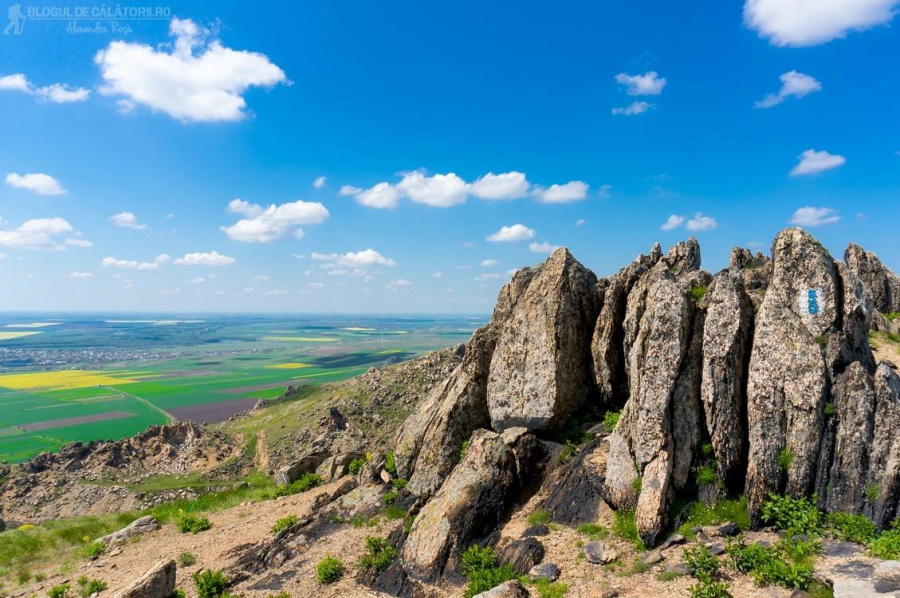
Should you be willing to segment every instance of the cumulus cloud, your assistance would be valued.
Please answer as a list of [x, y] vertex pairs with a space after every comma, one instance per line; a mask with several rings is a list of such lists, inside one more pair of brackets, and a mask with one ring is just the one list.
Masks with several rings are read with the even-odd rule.
[[483, 273], [474, 279], [475, 281], [482, 282], [489, 280], [501, 279], [503, 276], [497, 273]]
[[340, 193], [343, 195], [351, 195], [360, 204], [367, 207], [382, 209], [391, 209], [396, 208], [399, 204], [400, 194], [397, 188], [393, 185], [387, 182], [381, 182], [368, 189], [362, 189], [347, 185], [342, 187]]
[[120, 98], [119, 105], [125, 111], [143, 105], [184, 122], [206, 122], [239, 121], [247, 115], [244, 95], [250, 87], [270, 88], [281, 83], [288, 83], [285, 73], [266, 56], [256, 52], [228, 49], [212, 36], [212, 32], [191, 21], [174, 18], [170, 24], [169, 33], [174, 39], [174, 46], [168, 51], [143, 44], [115, 41], [97, 53], [94, 59], [105, 82], [99, 93]]
[[385, 288], [394, 291], [400, 288], [410, 286], [412, 285], [412, 282], [404, 279], [397, 279], [391, 281], [387, 283]]
[[497, 174], [490, 172], [476, 180], [471, 186], [471, 191], [474, 196], [488, 200], [503, 200], [520, 198], [527, 195], [530, 185], [524, 173], [512, 171], [507, 173]]
[[58, 180], [49, 175], [41, 173], [28, 173], [24, 175], [20, 175], [16, 173], [8, 173], [5, 179], [6, 184], [15, 188], [25, 189], [41, 195], [59, 195], [67, 193]]
[[210, 252], [201, 252], [189, 253], [182, 257], [174, 260], [175, 265], [204, 266], [227, 266], [232, 265], [236, 262], [235, 258], [220, 254], [215, 251]]
[[320, 176], [315, 179], [313, 183], [313, 187], [317, 189], [321, 189], [325, 187], [327, 180], [328, 179], [324, 176]]
[[846, 157], [839, 155], [833, 155], [826, 151], [817, 151], [813, 149], [808, 149], [798, 156], [799, 162], [791, 171], [791, 176], [810, 175], [842, 166], [846, 163]]
[[74, 232], [73, 227], [65, 220], [58, 217], [51, 218], [35, 219], [26, 221], [15, 229], [0, 230], [0, 247], [5, 247], [27, 249], [65, 249], [65, 245], [60, 245], [54, 240], [54, 236]]
[[529, 243], [529, 250], [534, 253], [538, 253], [549, 254], [553, 252], [561, 246], [553, 245], [548, 242], [539, 243], [535, 242]]
[[67, 85], [57, 83], [42, 87], [38, 87], [29, 82], [23, 73], [16, 74], [0, 77], [0, 91], [16, 91], [26, 93], [44, 101], [55, 103], [67, 103], [84, 101], [89, 97], [90, 91], [85, 88], [71, 88]]
[[436, 207], [451, 207], [465, 202], [468, 189], [467, 183], [454, 173], [442, 174], [436, 174], [432, 176], [427, 176], [419, 170], [404, 174], [402, 179], [397, 185], [397, 189], [414, 202]]
[[93, 246], [92, 242], [88, 240], [79, 238], [69, 238], [64, 241], [65, 245], [74, 247], [85, 248], [89, 248]]
[[131, 212], [123, 212], [110, 217], [109, 220], [118, 227], [129, 228], [136, 230], [143, 230], [147, 228], [146, 225], [139, 223], [136, 216]]
[[654, 105], [645, 101], [636, 101], [624, 107], [616, 107], [611, 110], [613, 115], [625, 115], [627, 116], [643, 114], [653, 107]]
[[307, 286], [319, 289], [324, 288], [324, 283], [316, 282], [312, 282], [307, 284]]
[[552, 204], [569, 203], [586, 199], [587, 197], [589, 186], [585, 183], [581, 181], [571, 181], [565, 184], [554, 184], [549, 187], [536, 187], [533, 193], [536, 199], [542, 203]]
[[494, 259], [485, 259], [480, 262], [481, 267], [491, 267], [495, 266], [500, 263], [499, 262], [498, 260]]
[[433, 275], [430, 275], [434, 278], [442, 278], [443, 276], [443, 272], [438, 271], [431, 274]]
[[68, 276], [68, 278], [79, 279], [89, 279], [94, 278], [94, 274], [88, 272], [72, 271]]
[[674, 230], [675, 229], [682, 225], [685, 220], [684, 216], [673, 214], [671, 214], [666, 221], [660, 227], [661, 230], [666, 231]]
[[755, 108], [769, 108], [779, 104], [790, 97], [801, 98], [810, 94], [821, 90], [822, 86], [820, 82], [811, 76], [793, 70], [781, 75], [780, 79], [782, 83], [781, 89], [776, 93], [770, 93], [762, 100], [755, 103]]
[[695, 232], [700, 232], [714, 229], [718, 226], [718, 222], [713, 217], [706, 216], [699, 212], [697, 212], [693, 218], [687, 221], [685, 226], [688, 231]]
[[207, 280], [203, 277], [199, 277], [189, 281], [188, 280], [188, 284], [194, 285], [198, 285], [202, 284]]
[[528, 240], [534, 238], [536, 234], [535, 230], [529, 228], [521, 224], [515, 224], [510, 226], [504, 226], [497, 232], [487, 237], [486, 240], [490, 242], [515, 242]]
[[825, 207], [803, 207], [796, 210], [789, 223], [801, 226], [812, 227], [836, 223], [841, 219], [838, 213], [833, 209]]
[[377, 251], [370, 248], [359, 252], [337, 253], [325, 254], [314, 252], [310, 255], [311, 259], [324, 262], [326, 266], [341, 266], [355, 268], [364, 268], [374, 266], [381, 266], [394, 267], [398, 264], [392, 259], [384, 256]]
[[280, 238], [292, 231], [296, 238], [302, 237], [303, 231], [297, 226], [320, 224], [329, 218], [330, 214], [322, 203], [299, 201], [277, 205], [273, 204], [266, 208], [240, 199], [234, 199], [228, 205], [227, 212], [246, 216], [234, 225], [219, 227], [230, 238], [237, 241], [263, 243], [271, 242]]
[[641, 75], [632, 75], [625, 73], [620, 73], [615, 76], [616, 83], [626, 86], [626, 94], [635, 96], [660, 95], [667, 82], [665, 78], [660, 77], [656, 71], [651, 71]]
[[822, 44], [837, 38], [842, 38], [850, 31], [859, 31], [890, 22], [895, 14], [899, 0], [746, 0], [743, 11], [744, 21], [748, 27], [759, 32], [760, 36], [769, 40], [773, 45], [802, 47]]
[[101, 262], [102, 267], [107, 268], [146, 270], [158, 270], [162, 268], [162, 264], [158, 261], [148, 262], [140, 262], [136, 260], [131, 260], [119, 259], [112, 257], [105, 257]]

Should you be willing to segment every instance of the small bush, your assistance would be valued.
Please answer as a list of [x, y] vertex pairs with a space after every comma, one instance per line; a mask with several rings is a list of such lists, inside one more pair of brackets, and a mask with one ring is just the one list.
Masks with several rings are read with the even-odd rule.
[[105, 553], [107, 547], [105, 543], [98, 541], [87, 544], [83, 547], [82, 552], [86, 558], [91, 559], [97, 559]]
[[48, 592], [48, 598], [69, 598], [70, 594], [70, 588], [69, 584], [63, 584], [52, 587]]
[[551, 516], [549, 512], [545, 510], [537, 510], [529, 514], [526, 521], [531, 526], [543, 524], [544, 525], [551, 523]]
[[557, 457], [558, 463], [564, 463], [570, 460], [577, 454], [578, 450], [578, 446], [574, 442], [567, 440], [563, 449]]
[[201, 572], [195, 572], [192, 576], [193, 581], [198, 593], [199, 598], [222, 598], [229, 581], [227, 577], [220, 571], [214, 570], [206, 570]]
[[862, 515], [853, 515], [841, 512], [835, 512], [828, 515], [828, 521], [831, 534], [837, 539], [855, 542], [862, 544], [867, 544], [876, 537], [876, 529], [874, 523]]
[[786, 496], [782, 497], [772, 494], [762, 507], [761, 514], [762, 521], [779, 529], [787, 530], [793, 534], [801, 533], [811, 536], [820, 536], [824, 528], [824, 518], [823, 514], [816, 505], [817, 499], [815, 495], [811, 498], [803, 498], [797, 499]]
[[391, 451], [387, 453], [385, 461], [385, 470], [393, 477], [397, 477], [397, 472], [394, 452]]
[[891, 529], [885, 531], [877, 538], [871, 541], [869, 545], [869, 552], [873, 557], [889, 560], [896, 560], [900, 559], [900, 520], [896, 520]]
[[408, 480], [405, 478], [395, 478], [392, 482], [393, 487], [398, 490], [405, 488], [408, 484]]
[[289, 485], [278, 487], [272, 493], [272, 498], [277, 498], [305, 492], [320, 485], [324, 482], [321, 477], [314, 473], [306, 473], [301, 478]]
[[190, 533], [195, 534], [210, 529], [212, 525], [208, 518], [187, 514], [183, 514], [176, 520], [176, 526], [179, 532], [184, 533]]
[[685, 523], [681, 525], [677, 532], [692, 540], [695, 536], [693, 529], [698, 526], [717, 525], [727, 522], [733, 522], [742, 530], [750, 529], [751, 525], [748, 510], [748, 502], [746, 496], [735, 499], [723, 499], [718, 501], [711, 507], [699, 501], [692, 502], [687, 505]]
[[287, 529], [299, 523], [300, 519], [297, 515], [290, 515], [285, 517], [278, 519], [271, 529], [273, 534], [277, 534], [282, 531]]
[[646, 549], [639, 535], [635, 520], [635, 514], [633, 510], [620, 510], [615, 512], [613, 527], [613, 531], [614, 535], [624, 540], [631, 542], [637, 549], [642, 550]]
[[621, 416], [621, 411], [608, 411], [605, 415], [603, 421], [604, 426], [610, 432], [614, 431], [616, 427]]
[[783, 471], [787, 471], [790, 467], [793, 461], [794, 456], [787, 448], [783, 448], [779, 453], [777, 459], [777, 464], [779, 468]]
[[586, 523], [578, 526], [577, 531], [582, 534], [587, 536], [592, 540], [598, 540], [605, 539], [609, 534], [609, 530], [605, 527], [601, 525], [593, 523]]
[[107, 588], [108, 584], [102, 581], [88, 578], [82, 575], [77, 581], [79, 588], [79, 593], [82, 598], [88, 598], [94, 594], [101, 592]]
[[364, 456], [352, 460], [348, 466], [348, 470], [351, 475], [357, 475], [365, 464], [368, 462], [368, 459]]
[[703, 545], [698, 545], [687, 548], [683, 550], [683, 559], [685, 565], [693, 576], [700, 580], [710, 580], [717, 576], [720, 564], [718, 558], [710, 553], [708, 548]]
[[541, 578], [534, 581], [534, 586], [540, 598], [561, 598], [567, 594], [569, 587], [565, 584], [557, 582], [550, 582], [549, 580]]
[[197, 557], [193, 554], [189, 552], [182, 552], [178, 557], [177, 561], [180, 566], [184, 567], [188, 567], [193, 565], [197, 563]]
[[516, 578], [516, 572], [508, 565], [500, 566], [497, 557], [490, 548], [471, 545], [461, 556], [461, 569], [469, 582], [464, 593], [464, 598], [472, 598], [476, 595], [491, 589], [505, 582]]
[[383, 496], [383, 501], [385, 505], [393, 505], [396, 501], [399, 495], [398, 490], [391, 490]]
[[387, 520], [392, 521], [406, 518], [408, 514], [407, 510], [395, 504], [393, 504], [385, 508], [384, 515]]
[[824, 406], [823, 411], [825, 416], [832, 416], [836, 414], [837, 410], [835, 404], [831, 402], [827, 402]]
[[341, 579], [345, 572], [345, 567], [340, 560], [330, 555], [328, 555], [316, 564], [316, 576], [317, 580], [321, 585], [334, 583]]
[[750, 575], [756, 585], [761, 586], [775, 585], [804, 590], [808, 588], [812, 582], [814, 569], [811, 559], [807, 558], [814, 550], [809, 543], [801, 542], [790, 543], [780, 542], [769, 548], [758, 544], [746, 546], [740, 541], [729, 543], [726, 551], [736, 569]]
[[693, 585], [688, 588], [691, 598], [733, 598], [730, 592], [730, 586], [725, 582], [707, 580]]
[[819, 335], [814, 338], [816, 343], [822, 350], [826, 350], [828, 346], [828, 337], [823, 335]]
[[892, 322], [899, 318], [900, 318], [900, 312], [890, 312], [882, 314], [885, 318]]
[[704, 286], [691, 286], [691, 295], [694, 300], [698, 303], [702, 301], [708, 291], [708, 287]]
[[170, 598], [187, 598], [187, 595], [185, 591], [180, 589], [177, 589], [173, 590], [169, 597]]
[[707, 486], [716, 484], [717, 480], [716, 472], [714, 464], [708, 464], [699, 469], [697, 477], [697, 482], [699, 486]]
[[374, 570], [380, 572], [385, 571], [396, 558], [398, 553], [396, 549], [391, 545], [387, 539], [370, 536], [366, 538], [366, 553], [362, 558], [360, 562], [360, 569], [367, 570]]

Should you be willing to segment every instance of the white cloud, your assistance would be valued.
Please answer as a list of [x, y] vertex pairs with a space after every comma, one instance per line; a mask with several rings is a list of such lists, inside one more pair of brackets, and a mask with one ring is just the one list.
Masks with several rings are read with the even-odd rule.
[[796, 210], [789, 223], [801, 226], [813, 227], [835, 223], [839, 221], [840, 217], [837, 212], [833, 209], [825, 207], [803, 207]]
[[626, 94], [635, 96], [660, 95], [667, 82], [665, 78], [659, 77], [657, 72], [651, 71], [641, 75], [631, 75], [624, 73], [617, 74], [615, 77], [616, 82], [627, 87]]
[[818, 45], [845, 36], [848, 31], [859, 31], [890, 22], [895, 14], [898, 0], [746, 0], [743, 11], [744, 21], [747, 26], [758, 31], [761, 37], [769, 39], [776, 46], [793, 46], [797, 47]]
[[483, 282], [488, 280], [492, 280], [499, 279], [503, 278], [503, 275], [496, 273], [482, 273], [477, 277], [473, 280], [480, 282]]
[[102, 267], [107, 268], [127, 269], [146, 270], [159, 270], [163, 266], [158, 262], [141, 262], [134, 260], [125, 260], [112, 257], [105, 257], [101, 262]]
[[189, 253], [182, 257], [174, 260], [175, 265], [224, 266], [232, 265], [236, 262], [235, 258], [223, 255], [215, 251], [210, 252], [201, 252]]
[[123, 212], [110, 217], [109, 220], [118, 227], [129, 228], [136, 230], [143, 230], [147, 228], [146, 225], [138, 223], [136, 216], [131, 212]]
[[204, 277], [198, 277], [188, 282], [188, 284], [195, 285], [203, 284], [206, 280]]
[[325, 187], [327, 180], [328, 179], [324, 176], [320, 176], [315, 179], [313, 183], [313, 187], [317, 189], [321, 189]]
[[432, 273], [431, 277], [432, 276], [434, 278], [441, 278], [443, 277], [443, 273], [439, 271]]
[[8, 256], [4, 253], [0, 253], [0, 260], [6, 259]]
[[547, 188], [540, 187], [536, 187], [533, 194], [540, 202], [549, 204], [568, 203], [586, 199], [589, 187], [585, 182], [575, 180], [564, 184], [554, 184]]
[[370, 248], [359, 252], [350, 252], [342, 254], [336, 253], [324, 254], [313, 252], [310, 257], [314, 260], [325, 262], [326, 266], [342, 266], [356, 268], [363, 268], [371, 266], [384, 266], [393, 267], [397, 265], [393, 259], [384, 256], [378, 252]]
[[616, 107], [612, 109], [612, 115], [624, 115], [628, 116], [633, 115], [638, 115], [646, 112], [654, 106], [654, 104], [643, 101], [636, 101], [624, 107]]
[[491, 267], [495, 266], [500, 263], [499, 262], [498, 260], [494, 259], [485, 259], [480, 262], [481, 267]]
[[244, 288], [243, 289], [243, 293], [250, 294], [251, 294], [255, 291], [254, 287], [246, 287]]
[[88, 240], [77, 238], [69, 238], [64, 241], [64, 245], [82, 248], [89, 248], [93, 246], [92, 242]]
[[85, 88], [71, 88], [67, 85], [57, 83], [42, 87], [36, 87], [21, 73], [0, 77], [0, 91], [18, 91], [32, 95], [40, 100], [55, 103], [67, 103], [83, 101], [89, 97], [90, 91]]
[[5, 179], [6, 184], [12, 187], [29, 190], [41, 195], [59, 195], [67, 193], [58, 180], [49, 175], [41, 173], [28, 173], [24, 175], [20, 175], [16, 173], [8, 173]]
[[685, 217], [680, 215], [672, 214], [668, 218], [664, 224], [660, 226], [660, 230], [667, 231], [673, 230], [679, 227], [685, 221]]
[[487, 237], [486, 240], [492, 242], [515, 242], [522, 241], [534, 238], [536, 234], [535, 230], [529, 228], [521, 224], [515, 224], [510, 226], [504, 226], [497, 232]]
[[94, 278], [94, 274], [87, 272], [72, 271], [68, 276], [68, 278], [79, 279], [89, 279]]
[[295, 227], [299, 225], [313, 225], [322, 223], [330, 217], [328, 210], [320, 202], [307, 202], [300, 200], [279, 205], [272, 204], [267, 208], [239, 199], [233, 199], [228, 206], [228, 212], [247, 216], [233, 225], [219, 228], [230, 238], [237, 241], [263, 243], [271, 242], [282, 237], [293, 229], [293, 233], [296, 238], [302, 238], [303, 230]]
[[397, 185], [397, 189], [414, 202], [436, 207], [449, 207], [466, 202], [468, 187], [466, 182], [454, 173], [442, 174], [436, 174], [432, 176], [427, 176], [419, 170], [404, 174], [402, 179]]
[[115, 41], [97, 53], [94, 59], [106, 84], [99, 89], [102, 94], [121, 97], [119, 104], [123, 110], [128, 111], [138, 105], [143, 105], [184, 122], [238, 121], [246, 117], [246, 102], [242, 96], [251, 87], [271, 87], [288, 81], [284, 72], [264, 55], [256, 52], [232, 50], [223, 46], [220, 41], [211, 38], [212, 33], [189, 20], [172, 18], [168, 33], [175, 39], [172, 53], [143, 44]]
[[274, 289], [276, 290], [271, 290], [266, 292], [265, 294], [269, 296], [282, 296], [287, 295], [287, 291], [280, 289]]
[[254, 282], [255, 281], [265, 281], [271, 278], [267, 275], [257, 275], [253, 277]]
[[700, 232], [714, 229], [718, 226], [718, 222], [713, 217], [705, 216], [698, 211], [693, 218], [687, 221], [686, 225], [686, 229], [691, 232]]
[[411, 286], [413, 282], [403, 279], [397, 279], [393, 280], [386, 284], [385, 288], [392, 290], [396, 290], [403, 287]]
[[307, 286], [314, 288], [318, 288], [319, 289], [324, 288], [324, 283], [316, 282], [313, 282], [308, 284]]
[[458, 270], [470, 270], [471, 268], [471, 266], [467, 265], [460, 265], [455, 268]]
[[524, 173], [512, 171], [507, 173], [497, 174], [490, 172], [475, 181], [471, 186], [471, 193], [478, 198], [490, 200], [503, 200], [520, 198], [527, 195], [530, 185]]
[[154, 258], [154, 263], [160, 264], [164, 264], [169, 262], [172, 258], [167, 254], [163, 253], [158, 255]]
[[817, 151], [810, 148], [798, 156], [799, 162], [791, 171], [791, 176], [808, 175], [839, 167], [846, 163], [846, 157], [839, 155], [833, 155], [826, 151]]
[[542, 253], [549, 254], [553, 252], [561, 246], [553, 245], [548, 242], [539, 243], [535, 242], [529, 243], [529, 250], [534, 253]]
[[396, 208], [399, 204], [400, 195], [396, 187], [386, 182], [381, 182], [368, 189], [363, 189], [349, 185], [342, 186], [340, 190], [340, 195], [346, 195], [353, 196], [357, 203], [367, 207], [382, 209], [391, 209]]
[[789, 97], [801, 98], [807, 95], [821, 90], [822, 86], [820, 82], [811, 76], [793, 70], [779, 76], [783, 87], [776, 93], [770, 93], [762, 100], [755, 103], [755, 108], [769, 108], [779, 104]]
[[587, 220], [585, 219], [580, 219], [575, 222], [575, 227], [580, 227], [587, 223]]
[[58, 245], [52, 236], [74, 232], [73, 227], [64, 219], [55, 216], [55, 218], [33, 219], [25, 222], [17, 228], [9, 230], [0, 230], [0, 247], [11, 247], [25, 249], [65, 249], [65, 245]]

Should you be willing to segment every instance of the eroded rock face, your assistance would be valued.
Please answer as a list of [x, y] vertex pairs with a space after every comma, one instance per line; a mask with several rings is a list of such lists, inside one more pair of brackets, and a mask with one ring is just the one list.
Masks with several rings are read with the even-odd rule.
[[869, 477], [866, 488], [878, 486], [878, 495], [873, 508], [872, 519], [879, 528], [887, 527], [891, 520], [900, 516], [900, 379], [894, 367], [883, 361], [878, 367], [874, 376], [874, 384], [876, 397], [875, 420], [872, 445], [869, 455]]
[[744, 280], [729, 269], [716, 275], [706, 295], [707, 310], [703, 335], [702, 380], [701, 393], [707, 429], [714, 452], [718, 477], [728, 488], [739, 489], [743, 482], [745, 466], [745, 432], [746, 376], [753, 322], [753, 306], [744, 289]]
[[436, 494], [419, 512], [400, 554], [400, 562], [408, 578], [416, 582], [432, 583], [449, 571], [457, 571], [461, 553], [471, 544], [490, 534], [506, 515], [513, 493], [532, 473], [530, 468], [540, 453], [540, 443], [524, 429], [510, 429], [501, 435], [487, 430], [478, 430], [473, 434], [464, 458], [455, 468]]
[[605, 439], [593, 441], [582, 449], [571, 461], [547, 476], [544, 482], [544, 487], [550, 489], [542, 507], [550, 513], [554, 521], [575, 526], [584, 523], [594, 523], [611, 514], [611, 510], [604, 500], [604, 486], [609, 448], [608, 441]]
[[582, 405], [589, 395], [591, 387], [590, 364], [590, 336], [599, 308], [599, 299], [595, 293], [596, 277], [573, 258], [567, 250], [563, 248], [556, 251], [536, 273], [514, 306], [500, 333], [491, 361], [487, 387], [487, 397], [492, 429], [498, 430], [517, 427], [539, 430], [557, 425]]
[[783, 491], [794, 496], [804, 496], [810, 493], [815, 479], [825, 404], [828, 400], [829, 370], [826, 355], [829, 343], [839, 342], [840, 334], [837, 328], [842, 299], [837, 269], [833, 260], [821, 244], [803, 230], [795, 228], [780, 232], [773, 245], [773, 276], [758, 315], [748, 375], [749, 453], [746, 490], [749, 497], [751, 514], [756, 515], [769, 493]]
[[872, 292], [875, 309], [882, 313], [900, 312], [900, 277], [884, 265], [874, 253], [866, 251], [856, 243], [851, 243], [845, 251], [844, 258], [848, 268], [861, 279]]
[[172, 595], [176, 585], [176, 564], [174, 560], [159, 563], [124, 589], [115, 594], [115, 598], [167, 598]]

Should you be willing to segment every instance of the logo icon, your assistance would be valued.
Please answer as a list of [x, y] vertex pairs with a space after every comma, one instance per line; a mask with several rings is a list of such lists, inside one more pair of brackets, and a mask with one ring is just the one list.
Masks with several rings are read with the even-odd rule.
[[22, 12], [21, 6], [18, 2], [8, 7], [8, 16], [9, 22], [3, 32], [4, 35], [10, 35], [10, 32], [15, 35], [21, 35], [24, 27], [25, 16]]

